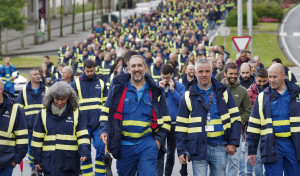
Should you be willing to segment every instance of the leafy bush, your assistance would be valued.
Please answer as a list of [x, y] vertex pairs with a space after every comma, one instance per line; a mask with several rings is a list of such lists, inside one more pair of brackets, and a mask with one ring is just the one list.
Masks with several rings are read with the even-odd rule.
[[[226, 20], [226, 26], [237, 26], [237, 9], [235, 8], [230, 11]], [[247, 26], [247, 12], [245, 8], [243, 10], [243, 26]], [[253, 10], [252, 18], [253, 16], [253, 25], [257, 25], [258, 23], [258, 18], [255, 12]]]
[[259, 18], [265, 17], [266, 18], [270, 18], [279, 19], [277, 20], [281, 21], [283, 17], [283, 12], [282, 8], [274, 3], [262, 3], [260, 4], [253, 4], [253, 11], [256, 13]]

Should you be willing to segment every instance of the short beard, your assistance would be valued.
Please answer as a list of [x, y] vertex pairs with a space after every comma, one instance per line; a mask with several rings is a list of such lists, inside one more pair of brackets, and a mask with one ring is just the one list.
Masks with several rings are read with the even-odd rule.
[[134, 77], [134, 73], [130, 76], [132, 77], [134, 81], [139, 82], [142, 80], [145, 75], [145, 73], [141, 74], [141, 77], [140, 78], [136, 78]]

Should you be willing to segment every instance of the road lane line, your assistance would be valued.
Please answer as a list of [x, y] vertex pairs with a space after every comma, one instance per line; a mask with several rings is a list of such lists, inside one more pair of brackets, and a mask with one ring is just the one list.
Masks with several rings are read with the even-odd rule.
[[300, 36], [300, 32], [293, 32], [293, 35], [296, 36]]
[[[300, 64], [291, 53], [286, 43], [285, 38], [282, 34], [281, 37], [282, 43], [285, 49], [287, 54], [292, 61], [298, 66], [300, 66]], [[286, 22], [289, 17], [296, 9], [300, 7], [300, 4], [298, 5], [288, 12], [288, 13], [284, 19], [282, 24], [281, 25], [281, 32], [279, 33], [283, 33], [284, 26]]]

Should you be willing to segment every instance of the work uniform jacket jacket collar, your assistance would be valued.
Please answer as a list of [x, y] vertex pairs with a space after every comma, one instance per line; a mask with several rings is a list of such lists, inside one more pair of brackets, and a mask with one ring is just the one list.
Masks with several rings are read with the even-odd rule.
[[[156, 85], [154, 81], [151, 76], [152, 75], [146, 74], [145, 75], [145, 80], [148, 84], [152, 93], [153, 93], [153, 98], [157, 98], [161, 94], [162, 88], [161, 88], [157, 86]], [[131, 75], [127, 73], [121, 75], [119, 75], [114, 78], [112, 83], [110, 84], [113, 85], [120, 85], [122, 87], [126, 87], [128, 83], [129, 79], [131, 79]]]
[[82, 73], [79, 78], [80, 80], [85, 81], [92, 81], [99, 80], [99, 78], [95, 73], [92, 78], [88, 77], [85, 73]]

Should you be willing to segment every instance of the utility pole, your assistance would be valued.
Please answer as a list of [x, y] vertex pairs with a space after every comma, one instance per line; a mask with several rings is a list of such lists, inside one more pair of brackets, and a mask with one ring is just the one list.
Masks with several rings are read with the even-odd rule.
[[109, 1], [109, 9], [108, 22], [110, 25], [111, 21], [111, 1]]
[[82, 30], [85, 31], [85, 2], [86, 1], [82, 0], [82, 10], [83, 14], [82, 19], [83, 17], [83, 22], [82, 25], [83, 23]]
[[101, 16], [100, 14], [100, 21], [101, 27], [103, 23], [102, 18], [104, 13], [103, 12], [103, 8], [104, 10], [103, 5], [103, 0], [100, 0], [101, 11], [100, 12]]
[[5, 36], [5, 52], [7, 55], [8, 51], [8, 39], [7, 28], [4, 28]]
[[2, 34], [2, 28], [0, 24], [0, 59], [2, 59], [2, 37], [1, 32]]
[[73, 0], [72, 16], [72, 34], [75, 34], [75, 10], [76, 0]]
[[238, 32], [238, 36], [242, 36], [243, 34], [243, 3], [242, 5], [243, 1], [241, 0], [237, 0], [238, 12], [238, 26], [237, 24]]
[[121, 27], [122, 18], [121, 13], [122, 7], [121, 3], [122, 5], [122, 0], [119, 0], [118, 9], [119, 7], [119, 24]]
[[60, 37], [63, 37], [63, 12], [64, 14], [63, 9], [63, 0], [61, 0], [61, 4], [60, 15]]
[[95, 4], [95, 0], [92, 0], [92, 20], [91, 27], [94, 28], [94, 16]]
[[253, 53], [253, 20], [252, 11], [253, 13], [252, 8], [252, 0], [248, 0], [247, 7], [247, 21], [249, 33], [250, 38], [251, 37], [249, 45], [250, 45], [249, 48], [250, 48], [250, 52]]
[[48, 9], [47, 7], [48, 10], [47, 11], [48, 25], [48, 41], [52, 40], [51, 39], [51, 19], [50, 4], [50, 0], [48, 0], [47, 3]]

